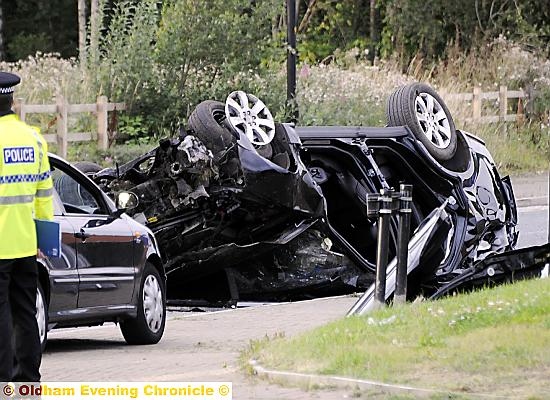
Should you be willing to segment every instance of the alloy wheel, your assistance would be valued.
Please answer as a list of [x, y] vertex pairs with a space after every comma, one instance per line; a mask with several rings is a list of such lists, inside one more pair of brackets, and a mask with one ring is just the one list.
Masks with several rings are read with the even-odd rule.
[[451, 130], [448, 118], [442, 106], [438, 101], [438, 100], [428, 93], [419, 93], [415, 100], [416, 118], [421, 128], [423, 133], [432, 144], [439, 148], [447, 148], [451, 141]]
[[267, 145], [273, 140], [275, 133], [275, 124], [272, 115], [266, 105], [258, 98], [251, 94], [247, 94], [242, 91], [234, 91], [227, 97], [225, 107], [225, 114], [231, 126], [239, 135], [244, 134], [252, 144], [259, 146]]

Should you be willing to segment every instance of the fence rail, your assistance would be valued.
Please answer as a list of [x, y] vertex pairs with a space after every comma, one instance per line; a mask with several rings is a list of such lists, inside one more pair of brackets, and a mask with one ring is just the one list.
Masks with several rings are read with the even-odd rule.
[[[109, 103], [106, 96], [98, 96], [96, 103], [86, 104], [68, 104], [62, 96], [56, 96], [56, 104], [27, 104], [20, 97], [14, 101], [14, 110], [24, 122], [27, 114], [38, 113], [56, 114], [55, 122], [57, 126], [56, 134], [47, 134], [43, 135], [48, 142], [57, 144], [60, 155], [66, 158], [68, 142], [89, 141], [94, 140], [94, 135], [90, 132], [69, 132], [68, 125], [68, 115], [75, 113], [95, 113], [97, 120], [97, 143], [99, 148], [107, 149], [109, 145], [109, 126], [108, 113], [113, 111], [126, 110], [125, 103]], [[506, 122], [522, 122], [524, 118], [524, 106], [532, 103], [533, 95], [532, 91], [516, 90], [510, 90], [505, 86], [500, 86], [499, 91], [483, 92], [476, 86], [471, 93], [442, 93], [442, 97], [447, 101], [462, 101], [471, 102], [472, 112], [471, 117], [466, 118], [465, 122], [488, 123], [501, 123], [501, 133], [506, 134]], [[498, 100], [499, 109], [497, 115], [482, 115], [482, 102], [487, 100]], [[508, 99], [518, 99], [516, 114], [508, 114]]]
[[44, 138], [48, 142], [57, 144], [59, 154], [63, 157], [67, 157], [67, 148], [69, 142], [85, 141], [90, 141], [94, 139], [91, 132], [69, 132], [68, 125], [68, 115], [75, 113], [95, 113], [97, 121], [97, 143], [99, 148], [103, 149], [107, 149], [109, 145], [109, 126], [108, 113], [112, 111], [125, 110], [125, 103], [109, 103], [106, 96], [98, 96], [96, 103], [86, 104], [68, 104], [66, 100], [63, 96], [58, 95], [56, 98], [56, 104], [25, 104], [24, 99], [18, 98], [14, 100], [14, 110], [21, 120], [25, 122], [27, 114], [40, 113], [55, 114], [56, 134], [43, 134]]
[[[500, 86], [499, 91], [484, 92], [478, 87], [474, 87], [472, 93], [454, 93], [444, 94], [443, 98], [449, 101], [464, 101], [471, 102], [472, 110], [471, 117], [465, 119], [468, 122], [474, 122], [483, 124], [492, 123], [502, 123], [500, 128], [502, 133], [506, 135], [507, 125], [503, 122], [516, 122], [521, 123], [524, 119], [524, 108], [526, 103], [530, 103], [533, 97], [533, 93], [522, 90], [508, 90], [507, 86]], [[499, 111], [497, 115], [482, 115], [482, 102], [485, 100], [498, 100]], [[518, 99], [516, 113], [512, 114], [508, 114], [509, 108], [509, 99]]]

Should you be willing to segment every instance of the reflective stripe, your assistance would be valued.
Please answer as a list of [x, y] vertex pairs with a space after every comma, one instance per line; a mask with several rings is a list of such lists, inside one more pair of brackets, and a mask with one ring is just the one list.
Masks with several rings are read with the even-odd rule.
[[48, 188], [50, 189], [41, 189], [37, 190], [36, 195], [36, 197], [49, 197], [53, 195], [53, 188]]
[[25, 204], [34, 202], [34, 195], [20, 195], [18, 196], [4, 196], [0, 197], [0, 205]]
[[49, 171], [44, 172], [40, 174], [38, 174], [37, 181], [41, 181], [46, 180], [51, 176], [51, 171], [47, 170]]
[[36, 182], [45, 180], [49, 178], [51, 174], [50, 170], [40, 174], [24, 174], [16, 175], [0, 176], [0, 184], [18, 183], [25, 182]]

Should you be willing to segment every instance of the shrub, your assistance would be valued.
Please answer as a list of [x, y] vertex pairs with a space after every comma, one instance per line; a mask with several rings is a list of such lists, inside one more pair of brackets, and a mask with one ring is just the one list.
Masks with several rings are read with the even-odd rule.
[[11, 56], [15, 60], [26, 58], [30, 54], [34, 54], [38, 51], [47, 52], [52, 52], [52, 44], [50, 38], [44, 33], [18, 33], [6, 45], [7, 51]]
[[45, 53], [37, 52], [35, 56], [31, 56], [13, 63], [0, 62], [0, 69], [17, 73], [21, 78], [21, 83], [16, 89], [15, 97], [25, 98], [26, 103], [33, 104], [52, 104], [56, 94], [60, 93], [71, 103], [95, 102], [97, 94], [95, 88], [88, 84], [87, 74], [84, 74], [75, 58], [63, 59], [56, 53]]
[[111, 21], [100, 51], [101, 59], [96, 82], [99, 90], [112, 98], [126, 101], [130, 114], [142, 114], [157, 131], [172, 132], [183, 121], [197, 103], [203, 100], [213, 98], [223, 99], [228, 93], [237, 88], [246, 89], [256, 87], [251, 78], [268, 64], [267, 60], [273, 55], [271, 32], [271, 17], [280, 11], [282, 2], [271, 0], [253, 3], [247, 0], [215, 0], [206, 2], [197, 0], [169, 1], [160, 2], [153, 0], [138, 2], [126, 0], [118, 2], [111, 14]]

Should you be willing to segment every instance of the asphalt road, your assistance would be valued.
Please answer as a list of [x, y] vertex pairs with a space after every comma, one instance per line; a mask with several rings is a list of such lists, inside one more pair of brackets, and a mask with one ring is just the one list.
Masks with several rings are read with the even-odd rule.
[[[245, 375], [238, 360], [239, 352], [246, 348], [250, 341], [278, 335], [294, 335], [344, 316], [356, 299], [352, 297], [340, 297], [301, 302], [243, 308], [212, 313], [169, 313], [165, 337], [157, 346], [126, 346], [116, 325], [110, 324], [103, 327], [68, 329], [51, 332], [49, 346], [44, 355], [42, 372], [44, 381], [84, 380], [92, 381], [233, 381], [236, 399], [310, 399], [323, 400], [348, 398], [353, 395], [349, 392], [337, 390], [305, 392], [297, 388], [283, 388]], [[518, 213], [520, 232], [520, 247], [547, 243], [548, 205], [519, 208]]]
[[[165, 335], [161, 342], [154, 346], [127, 346], [115, 324], [109, 324], [103, 327], [67, 329], [51, 332], [49, 346], [44, 355], [42, 371], [44, 381], [69, 381], [73, 380], [102, 381], [233, 381], [234, 399], [303, 399], [328, 400], [354, 397], [355, 392], [335, 389], [319, 391], [304, 391], [298, 388], [284, 388], [245, 375], [238, 359], [240, 352], [253, 340], [282, 335], [291, 336], [344, 316], [356, 299], [352, 297], [341, 297], [276, 305], [256, 306], [212, 313], [184, 313], [170, 312]], [[514, 178], [514, 185], [517, 185], [519, 238], [518, 248], [547, 243], [548, 234], [547, 177]]]
[[517, 246], [519, 248], [535, 245], [541, 245], [548, 242], [548, 205], [543, 206], [532, 206], [518, 209], [518, 229], [520, 233]]

